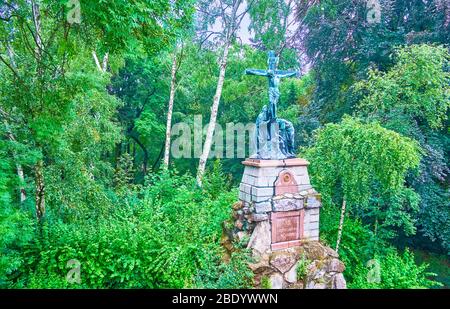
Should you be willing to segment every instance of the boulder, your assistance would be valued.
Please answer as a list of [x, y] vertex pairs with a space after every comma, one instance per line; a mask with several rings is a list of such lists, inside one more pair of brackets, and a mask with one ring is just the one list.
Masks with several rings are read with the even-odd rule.
[[335, 272], [340, 273], [344, 272], [345, 268], [345, 265], [339, 260], [336, 258], [334, 258], [329, 262], [328, 267], [328, 272]]
[[250, 238], [247, 248], [252, 249], [254, 255], [261, 255], [270, 250], [271, 242], [271, 238], [270, 223], [267, 221], [262, 221], [257, 223]]
[[299, 256], [303, 255], [309, 260], [321, 260], [327, 257], [327, 251], [323, 245], [316, 241], [309, 241], [304, 243], [298, 248], [298, 253], [301, 255]]
[[287, 282], [292, 283], [296, 283], [297, 281], [297, 272], [298, 262], [294, 264], [295, 265], [291, 267], [291, 269], [284, 274], [284, 278]]
[[233, 204], [232, 209], [235, 210], [241, 209], [243, 207], [243, 203], [242, 201], [238, 201], [240, 202], [235, 202], [237, 203]]
[[274, 273], [274, 274], [270, 276], [270, 285], [271, 289], [282, 289], [283, 287], [284, 280], [282, 275], [278, 273]]
[[269, 217], [266, 213], [262, 213], [260, 214], [253, 214], [250, 218], [252, 221], [257, 222], [264, 221], [269, 219]]
[[337, 252], [329, 247], [325, 247], [328, 257], [329, 256], [336, 258], [340, 257], [339, 256]]
[[293, 252], [288, 250], [284, 250], [282, 251], [278, 251], [273, 253], [270, 259], [270, 265], [277, 269], [282, 273], [284, 273], [291, 269], [293, 266], [297, 261], [295, 256], [295, 252]]
[[347, 288], [345, 279], [342, 273], [338, 273], [340, 274], [336, 274], [333, 279], [333, 283], [332, 288], [335, 289], [345, 289]]
[[235, 223], [235, 227], [240, 230], [243, 228], [243, 222], [240, 220], [236, 220]]

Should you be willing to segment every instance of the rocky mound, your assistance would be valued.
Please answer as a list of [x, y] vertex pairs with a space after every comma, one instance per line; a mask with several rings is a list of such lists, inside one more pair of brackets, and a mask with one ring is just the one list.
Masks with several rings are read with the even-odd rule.
[[229, 222], [225, 222], [222, 243], [229, 254], [238, 248], [246, 247], [252, 251], [252, 261], [248, 264], [254, 275], [254, 288], [290, 289], [346, 289], [346, 283], [343, 273], [345, 269], [344, 264], [339, 260], [338, 255], [334, 250], [316, 241], [305, 240], [298, 246], [281, 250], [271, 250], [271, 241], [270, 224], [266, 217], [263, 221], [255, 220], [255, 214], [240, 202], [233, 205], [233, 218]]

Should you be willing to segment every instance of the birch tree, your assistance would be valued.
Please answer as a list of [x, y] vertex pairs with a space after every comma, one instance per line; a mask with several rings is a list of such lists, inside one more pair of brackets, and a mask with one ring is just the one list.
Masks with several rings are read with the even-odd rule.
[[340, 219], [338, 228], [338, 232], [335, 251], [338, 252], [340, 243], [341, 242], [343, 227], [345, 215], [346, 207], [346, 203], [345, 199], [343, 199], [341, 209]]
[[[2, 82], [0, 86], [0, 123], [7, 129], [4, 135], [8, 152], [12, 154], [17, 148], [17, 174], [21, 180], [33, 178], [36, 216], [39, 221], [45, 216], [46, 206], [76, 204], [65, 195], [62, 188], [72, 180], [71, 187], [81, 191], [89, 187], [76, 179], [92, 182], [101, 174], [93, 166], [100, 166], [99, 159], [107, 155], [107, 147], [116, 141], [119, 132], [111, 114], [119, 103], [106, 91], [109, 75], [103, 73], [110, 69], [116, 71], [124, 54], [145, 50], [152, 53], [166, 47], [175, 35], [175, 31], [191, 21], [192, 1], [170, 0], [154, 2], [143, 0], [132, 2], [122, 0], [112, 3], [101, 1], [88, 1], [82, 3], [81, 24], [72, 24], [66, 17], [66, 6], [50, 0], [14, 0], [0, 2], [0, 73]], [[20, 185], [20, 201], [25, 199], [24, 186]], [[89, 154], [85, 153], [88, 143], [91, 150]], [[80, 177], [69, 176], [69, 170]], [[101, 74], [93, 74], [96, 67]], [[93, 61], [90, 66], [87, 59]]]
[[[237, 37], [237, 33], [244, 17], [252, 6], [254, 1], [234, 0], [217, 0], [212, 3], [209, 1], [200, 1], [198, 8], [198, 15], [203, 29], [199, 30], [201, 44], [215, 39], [222, 44], [222, 54], [219, 63], [219, 74], [216, 89], [211, 108], [211, 113], [202, 153], [200, 157], [197, 172], [197, 183], [201, 186], [203, 177], [205, 172], [206, 165], [211, 149], [213, 136], [216, 124], [218, 110], [225, 78], [229, 50], [232, 43]], [[222, 31], [216, 31], [217, 26], [212, 28], [218, 21], [221, 25]]]
[[[24, 187], [25, 181], [23, 168], [21, 164], [16, 160], [17, 154], [13, 151], [13, 155], [15, 162], [17, 174], [21, 184], [19, 188], [19, 199], [22, 204], [26, 199], [26, 192]], [[15, 54], [13, 49], [9, 41], [12, 35], [12, 31], [11, 27], [7, 27], [9, 34], [5, 41], [6, 49], [6, 53], [9, 59], [9, 63], [12, 70], [13, 70], [17, 73], [17, 66], [15, 60]], [[9, 127], [8, 118], [12, 117], [7, 113], [0, 107], [0, 117], [3, 118], [3, 123], [5, 127], [8, 139], [12, 142], [16, 142], [16, 139]]]
[[170, 90], [168, 108], [167, 114], [166, 131], [165, 138], [164, 155], [163, 164], [165, 168], [168, 168], [170, 156], [171, 134], [173, 108], [175, 96], [177, 85], [177, 73], [180, 67], [183, 54], [183, 47], [181, 43], [175, 50], [172, 57], [171, 75]]
[[[42, 42], [41, 21], [40, 5], [38, 1], [34, 0], [32, 3], [32, 14], [35, 33], [34, 36], [34, 40], [36, 44], [35, 50], [37, 66], [37, 78], [39, 82], [42, 82], [43, 68], [42, 59], [42, 55], [44, 52], [44, 47]], [[37, 162], [34, 168], [35, 186], [35, 202], [36, 216], [39, 221], [45, 214], [45, 193], [44, 170], [44, 163], [41, 157]]]
[[397, 229], [401, 229], [407, 235], [414, 235], [415, 214], [418, 210], [417, 192], [405, 186], [405, 179], [408, 172], [417, 169], [420, 159], [420, 148], [415, 141], [382, 127], [376, 123], [365, 123], [359, 120], [346, 116], [340, 124], [329, 124], [317, 132], [316, 144], [306, 152], [306, 156], [311, 163], [310, 168], [313, 186], [322, 194], [325, 207], [332, 207], [336, 204], [341, 203], [341, 212], [338, 228], [336, 247], [337, 252], [341, 242], [345, 243], [344, 232], [344, 217], [350, 213], [358, 215], [372, 226], [374, 234], [380, 235], [380, 239], [392, 237]]

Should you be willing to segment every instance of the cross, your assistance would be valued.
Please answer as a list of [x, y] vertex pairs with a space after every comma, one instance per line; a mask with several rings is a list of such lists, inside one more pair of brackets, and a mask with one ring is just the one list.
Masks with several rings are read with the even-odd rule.
[[279, 101], [280, 93], [279, 89], [280, 79], [283, 78], [292, 77], [298, 75], [298, 71], [287, 71], [277, 70], [278, 60], [276, 56], [274, 51], [269, 51], [268, 56], [268, 70], [254, 69], [246, 69], [245, 73], [248, 75], [253, 75], [267, 77], [269, 82], [269, 100], [270, 104], [267, 113], [267, 119], [271, 122], [276, 120], [277, 116], [276, 114], [277, 110], [277, 105]]

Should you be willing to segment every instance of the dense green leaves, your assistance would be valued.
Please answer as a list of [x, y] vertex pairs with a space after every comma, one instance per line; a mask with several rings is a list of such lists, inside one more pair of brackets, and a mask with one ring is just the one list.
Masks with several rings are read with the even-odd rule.
[[[42, 229], [42, 237], [35, 239], [22, 256], [26, 263], [9, 281], [14, 287], [55, 288], [176, 288], [206, 286], [223, 287], [246, 287], [252, 281], [245, 262], [246, 256], [244, 252], [235, 255], [228, 264], [222, 262], [223, 249], [220, 244], [222, 229], [222, 222], [229, 218], [230, 209], [229, 205], [235, 200], [236, 190], [226, 192], [224, 184], [206, 182], [213, 191], [207, 191], [197, 188], [193, 177], [173, 175], [166, 173], [156, 173], [148, 179], [147, 187], [138, 194], [142, 198], [136, 199], [136, 192], [128, 191], [126, 196], [117, 201], [114, 212], [99, 218], [92, 218], [69, 224], [55, 221], [44, 225]], [[77, 259], [81, 264], [81, 285], [73, 285], [65, 280], [68, 270], [66, 263], [72, 259]], [[219, 193], [216, 189], [219, 184], [222, 189]]]
[[371, 197], [382, 196], [402, 189], [407, 171], [418, 166], [419, 160], [419, 151], [418, 146], [415, 142], [396, 133], [383, 128], [379, 124], [373, 123], [366, 124], [346, 116], [340, 124], [329, 124], [317, 133], [317, 142], [305, 155], [311, 160], [311, 171], [314, 183], [322, 194], [330, 201], [333, 196], [333, 192], [337, 185], [342, 187], [343, 198], [356, 207], [366, 207], [369, 203]]
[[359, 104], [358, 114], [369, 119], [377, 120], [385, 127], [416, 140], [420, 143], [424, 155], [420, 165], [420, 171], [418, 175], [409, 177], [408, 182], [421, 196], [421, 210], [419, 220], [422, 232], [433, 240], [438, 239], [442, 242], [444, 248], [448, 249], [450, 225], [448, 220], [450, 209], [443, 205], [448, 204], [448, 191], [446, 180], [449, 174], [448, 161], [448, 125], [447, 116], [450, 103], [450, 74], [447, 69], [450, 57], [448, 50], [442, 46], [420, 45], [411, 45], [397, 50], [396, 57], [397, 63], [387, 72], [371, 71], [368, 80], [357, 83], [355, 89], [365, 95]]
[[426, 270], [428, 266], [426, 263], [419, 266], [416, 265], [413, 254], [407, 250], [401, 254], [397, 253], [395, 250], [391, 250], [386, 256], [375, 256], [372, 261], [378, 261], [376, 262], [369, 263], [369, 267], [360, 269], [360, 274], [349, 287], [355, 288], [400, 289], [412, 288], [416, 289], [436, 287], [441, 285], [429, 279], [433, 274], [428, 273]]
[[[198, 189], [189, 173], [196, 174], [197, 158], [173, 159], [168, 172], [158, 172], [163, 148], [174, 45], [178, 46], [179, 62], [172, 123], [186, 122], [196, 134], [205, 132], [193, 125], [194, 115], [203, 117], [203, 127], [209, 117], [218, 77], [219, 41], [210, 39], [203, 45], [196, 44], [221, 23], [235, 27], [236, 21], [216, 20], [234, 1], [222, 0], [223, 8], [206, 1], [198, 1], [195, 14], [192, 0], [81, 1], [81, 23], [69, 23], [67, 1], [42, 0], [34, 13], [30, 1], [18, 0], [0, 3], [0, 287], [78, 287], [66, 281], [68, 259], [81, 261], [82, 285], [87, 288], [174, 287], [235, 288], [252, 286], [246, 252], [236, 252], [225, 264], [220, 243], [223, 221], [228, 219], [230, 207], [238, 195], [233, 188], [240, 180], [242, 157], [208, 161], [212, 168], [205, 175], [203, 189]], [[450, 249], [450, 220], [448, 180], [448, 150], [450, 146], [447, 115], [450, 102], [448, 46], [449, 40], [450, 10], [445, 1], [380, 1], [382, 10], [380, 23], [370, 23], [367, 18], [368, 9], [366, 0], [312, 1], [253, 1], [247, 23], [252, 31], [252, 45], [239, 45], [239, 33], [221, 32], [217, 39], [232, 35], [223, 91], [216, 121], [225, 129], [227, 123], [252, 123], [267, 100], [266, 79], [244, 76], [245, 68], [266, 68], [267, 48], [280, 52], [280, 69], [297, 69], [306, 62], [304, 77], [282, 82], [279, 115], [292, 122], [296, 130], [296, 141], [311, 162], [310, 171], [315, 188], [323, 195], [324, 205], [321, 218], [321, 239], [332, 247], [336, 242], [341, 201], [345, 199], [348, 205], [340, 250], [350, 287], [373, 288], [431, 287], [425, 267], [416, 265], [410, 252], [398, 253], [395, 246], [420, 245], [437, 251]], [[368, 260], [381, 261], [381, 282], [367, 282]], [[46, 216], [37, 221], [35, 208], [41, 192], [45, 195]]]
[[305, 4], [310, 6], [302, 18], [298, 31], [298, 47], [306, 51], [309, 59], [315, 66], [317, 86], [313, 104], [320, 109], [314, 112], [325, 122], [338, 120], [345, 113], [351, 114], [356, 102], [349, 92], [353, 83], [366, 77], [370, 68], [376, 68], [384, 71], [393, 64], [392, 53], [397, 46], [407, 44], [434, 43], [449, 43], [449, 29], [450, 25], [447, 21], [448, 4], [438, 0], [428, 1], [380, 0], [379, 22], [370, 22], [368, 2], [364, 0], [340, 0], [336, 1], [312, 1]]
[[[444, 71], [450, 60], [448, 49], [442, 46], [415, 45], [397, 50], [396, 58], [398, 62], [386, 73], [375, 71], [370, 71], [368, 80], [358, 83], [355, 90], [364, 90], [368, 92], [358, 106], [370, 118], [376, 117], [378, 119], [383, 115], [388, 117], [393, 114], [392, 118], [399, 114], [403, 114], [414, 119], [420, 123], [426, 122], [431, 129], [441, 128], [447, 117], [447, 111], [450, 106], [450, 73]], [[409, 136], [409, 132], [401, 132]]]

